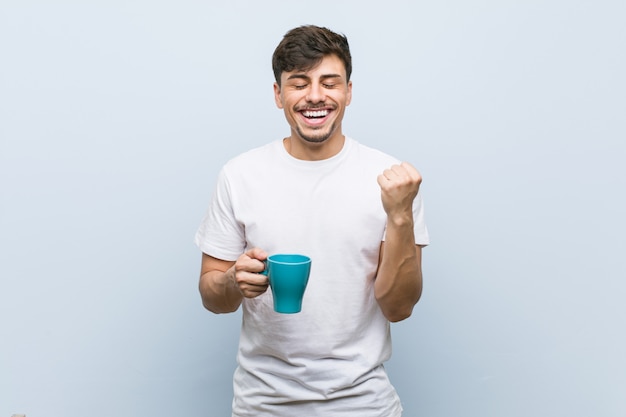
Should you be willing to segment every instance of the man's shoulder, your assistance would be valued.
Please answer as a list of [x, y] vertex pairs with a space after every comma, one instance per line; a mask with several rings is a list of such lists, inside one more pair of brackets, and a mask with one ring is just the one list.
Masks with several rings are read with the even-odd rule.
[[373, 163], [379, 163], [387, 165], [395, 164], [400, 162], [399, 159], [379, 149], [365, 144], [357, 141], [351, 138], [348, 139], [353, 142], [352, 147], [356, 154], [362, 159], [367, 160]]
[[250, 149], [238, 154], [227, 161], [223, 166], [227, 169], [255, 166], [261, 164], [268, 164], [268, 159], [275, 155], [276, 141], [274, 141]]

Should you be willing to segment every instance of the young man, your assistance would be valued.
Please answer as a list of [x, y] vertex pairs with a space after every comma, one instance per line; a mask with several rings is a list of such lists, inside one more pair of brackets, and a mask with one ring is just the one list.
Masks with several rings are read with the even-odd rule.
[[[276, 106], [283, 110], [291, 131], [288, 137], [244, 153], [226, 163], [221, 172], [210, 206], [194, 240], [203, 253], [199, 288], [204, 306], [214, 313], [228, 313], [243, 307], [243, 319], [234, 385], [233, 417], [324, 416], [399, 417], [403, 409], [382, 365], [391, 356], [390, 323], [408, 318], [422, 291], [421, 248], [429, 243], [419, 189], [422, 178], [412, 165], [360, 144], [342, 133], [342, 119], [352, 97], [351, 58], [347, 37], [317, 26], [301, 26], [288, 32], [275, 50], [272, 61], [275, 77], [274, 89]], [[300, 314], [281, 314], [274, 312], [263, 261], [272, 253], [302, 253], [312, 258], [311, 273]]]

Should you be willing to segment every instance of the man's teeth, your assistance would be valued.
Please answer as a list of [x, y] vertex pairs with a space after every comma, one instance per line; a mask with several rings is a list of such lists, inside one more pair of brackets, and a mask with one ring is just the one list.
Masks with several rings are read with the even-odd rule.
[[304, 110], [303, 115], [308, 118], [325, 117], [327, 114], [328, 116], [328, 110], [320, 110], [318, 111], [305, 111]]

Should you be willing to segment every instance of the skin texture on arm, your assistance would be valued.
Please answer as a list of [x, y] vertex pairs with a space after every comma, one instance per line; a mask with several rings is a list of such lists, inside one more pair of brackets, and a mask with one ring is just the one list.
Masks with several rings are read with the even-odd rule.
[[384, 315], [391, 322], [401, 321], [409, 317], [422, 292], [421, 251], [421, 246], [415, 244], [415, 238], [413, 229], [414, 223], [412, 209], [413, 201], [419, 190], [422, 179], [418, 171], [408, 163], [404, 162], [388, 169], [378, 177], [383, 205], [387, 215], [386, 239], [381, 245], [379, 264], [376, 280], [374, 286], [375, 296]]
[[218, 259], [203, 253], [199, 286], [203, 306], [208, 310], [214, 313], [228, 313], [236, 311], [242, 303], [244, 297], [253, 298], [262, 294], [268, 289], [268, 281], [265, 275], [259, 274], [265, 267], [263, 262], [268, 256], [262, 249], [254, 248], [241, 255], [235, 262]]
[[421, 296], [422, 290], [421, 255], [421, 246], [412, 243], [396, 249], [394, 243], [384, 242], [381, 246], [381, 257], [375, 285], [375, 296], [386, 318], [392, 322], [397, 322], [408, 318], [411, 314], [414, 306]]

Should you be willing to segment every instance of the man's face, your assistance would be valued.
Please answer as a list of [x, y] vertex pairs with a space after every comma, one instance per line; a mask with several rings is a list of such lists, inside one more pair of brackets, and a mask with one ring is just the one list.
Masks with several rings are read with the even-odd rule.
[[292, 136], [296, 136], [309, 143], [319, 144], [337, 135], [342, 136], [341, 124], [346, 107], [350, 104], [352, 83], [347, 80], [343, 62], [335, 55], [325, 56], [317, 66], [307, 71], [282, 72], [281, 77], [281, 86], [274, 84], [275, 101], [278, 107], [284, 110], [285, 116], [292, 130]]

